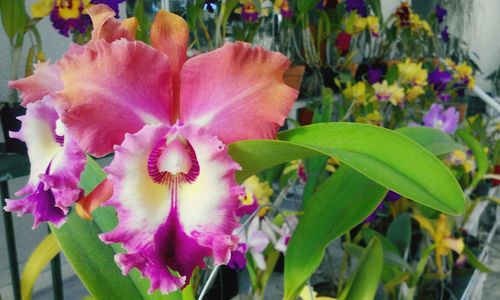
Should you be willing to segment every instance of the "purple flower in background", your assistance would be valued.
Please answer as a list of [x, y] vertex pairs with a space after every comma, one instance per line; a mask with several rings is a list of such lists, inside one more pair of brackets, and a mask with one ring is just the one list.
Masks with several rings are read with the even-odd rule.
[[430, 73], [428, 78], [428, 82], [432, 87], [437, 94], [439, 99], [443, 101], [449, 101], [450, 99], [450, 95], [446, 93], [444, 93], [448, 83], [452, 81], [452, 74], [447, 71], [441, 71], [438, 67], [437, 69]]
[[438, 67], [437, 69], [430, 73], [428, 79], [429, 84], [433, 85], [436, 90], [437, 87], [441, 87], [444, 85], [448, 84], [452, 79], [452, 74], [447, 71], [441, 71]]
[[247, 245], [244, 243], [240, 243], [236, 249], [236, 250], [232, 251], [231, 254], [231, 258], [229, 262], [228, 263], [228, 267], [234, 270], [241, 270], [245, 268], [247, 262], [246, 257], [246, 253], [248, 249]]
[[259, 14], [258, 13], [257, 8], [254, 4], [253, 1], [245, 1], [245, 3], [244, 3], [241, 11], [241, 15], [242, 19], [246, 22], [255, 23], [258, 21]]
[[439, 104], [432, 104], [429, 111], [423, 116], [424, 125], [428, 127], [438, 128], [444, 132], [450, 134], [456, 131], [459, 120], [459, 114], [454, 107], [449, 107], [448, 109], [444, 110], [443, 106]]
[[385, 201], [394, 202], [400, 199], [401, 197], [402, 196], [397, 193], [389, 190], [384, 199]]
[[32, 4], [32, 14], [34, 18], [42, 18], [49, 15], [54, 28], [62, 35], [69, 37], [69, 34], [73, 31], [77, 31], [83, 34], [86, 33], [92, 21], [86, 11], [93, 5], [104, 4], [112, 8], [118, 15], [119, 4], [126, 0], [94, 0], [88, 1], [76, 0], [54, 1], [40, 0]]
[[373, 83], [381, 82], [384, 74], [384, 72], [383, 70], [378, 68], [374, 68], [370, 67], [369, 71], [368, 69], [367, 79], [370, 84], [375, 84]]
[[439, 5], [437, 5], [435, 11], [438, 22], [441, 23], [443, 22], [445, 17], [447, 14], [447, 10], [441, 6]]
[[361, 16], [363, 17], [367, 17], [368, 15], [368, 13], [365, 1], [363, 0], [347, 0], [346, 3], [347, 10], [348, 12], [355, 11]]
[[89, 1], [94, 5], [99, 4], [104, 4], [108, 6], [114, 10], [117, 15], [118, 15], [119, 11], [119, 4], [125, 1], [126, 0], [93, 0]]
[[446, 43], [448, 43], [450, 39], [449, 37], [448, 26], [445, 26], [445, 27], [441, 33], [441, 36], [442, 40]]
[[383, 211], [385, 209], [385, 205], [383, 201], [377, 206], [377, 208], [362, 222], [364, 223], [368, 223], [372, 222], [377, 218], [378, 214], [376, 214], [380, 211]]

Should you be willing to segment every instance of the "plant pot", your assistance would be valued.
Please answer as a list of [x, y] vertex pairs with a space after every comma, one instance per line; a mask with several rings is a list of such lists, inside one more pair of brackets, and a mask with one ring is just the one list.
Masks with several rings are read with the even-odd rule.
[[236, 296], [239, 292], [239, 283], [238, 272], [230, 268], [225, 266], [221, 266], [219, 273], [207, 293], [205, 299], [216, 299], [227, 300], [231, 299]]
[[[495, 165], [494, 170], [494, 174], [496, 175], [500, 175], [500, 165]], [[500, 180], [494, 179], [492, 181], [492, 186], [496, 186], [500, 184]]]
[[467, 103], [458, 103], [454, 105], [454, 106], [459, 113], [459, 121], [461, 122], [465, 121], [464, 120], [467, 115], [467, 110], [468, 106]]
[[283, 78], [285, 83], [289, 86], [296, 89], [296, 90], [300, 90], [301, 85], [305, 70], [305, 66], [299, 65], [301, 66], [290, 66], [284, 73]]
[[18, 104], [14, 104], [13, 106], [9, 105], [5, 105], [0, 112], [0, 117], [4, 136], [5, 142], [5, 148], [8, 153], [19, 153], [23, 154], [27, 153], [27, 149], [25, 143], [17, 139], [10, 138], [9, 134], [10, 130], [16, 132], [20, 130], [21, 126], [21, 121], [16, 118], [23, 115], [26, 113], [26, 108], [25, 108]]

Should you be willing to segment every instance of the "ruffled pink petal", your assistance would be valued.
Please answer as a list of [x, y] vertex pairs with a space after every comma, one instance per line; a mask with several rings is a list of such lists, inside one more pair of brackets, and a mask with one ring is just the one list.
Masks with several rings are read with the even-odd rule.
[[52, 160], [61, 149], [61, 144], [57, 141], [55, 132], [56, 128], [56, 122], [59, 116], [54, 108], [50, 97], [45, 97], [43, 100], [33, 103], [27, 105], [26, 115], [19, 118], [23, 123], [19, 132], [10, 132], [11, 138], [16, 138], [25, 142], [27, 146], [30, 163], [30, 175], [27, 185], [15, 195], [22, 196], [34, 192], [37, 188], [40, 181], [40, 175], [45, 174]]
[[59, 117], [49, 97], [45, 97], [44, 99], [35, 103], [28, 104], [26, 116], [22, 117], [22, 126], [20, 131], [11, 135], [25, 141], [27, 145], [31, 168], [30, 178], [26, 186], [15, 194], [26, 197], [18, 200], [8, 200], [5, 209], [20, 214], [32, 213], [34, 217], [34, 228], [41, 222], [48, 221], [53, 222], [57, 227], [63, 223], [69, 207], [80, 198], [82, 191], [78, 186], [80, 176], [84, 169], [86, 161], [86, 156], [68, 136], [64, 137], [56, 134], [56, 122]]
[[58, 227], [62, 225], [66, 218], [65, 212], [61, 209], [55, 206], [55, 198], [51, 190], [44, 190], [44, 183], [39, 183], [38, 187], [30, 194], [24, 198], [15, 200], [7, 199], [6, 202], [5, 211], [14, 212], [21, 216], [25, 214], [32, 214], [34, 219], [33, 229], [35, 229], [40, 223], [49, 221]]
[[138, 24], [136, 18], [130, 18], [120, 21], [115, 18], [116, 13], [113, 9], [106, 5], [102, 4], [98, 4], [90, 7], [87, 11], [88, 14], [92, 20], [93, 26], [92, 37], [92, 41], [104, 40], [110, 42], [123, 38], [131, 41], [135, 40], [135, 36]]
[[154, 124], [159, 123], [170, 124], [172, 112], [172, 95], [170, 71], [168, 59], [165, 55], [141, 42], [130, 42], [122, 39], [111, 43], [103, 41], [93, 43], [91, 47], [87, 47], [82, 55], [74, 56], [66, 56], [59, 63], [61, 70], [61, 78], [64, 83], [64, 90], [58, 93], [55, 99], [57, 104], [62, 109], [62, 119], [69, 131], [75, 138], [82, 149], [96, 156], [102, 156], [111, 152], [114, 145], [121, 144], [126, 133], [134, 133], [141, 129], [145, 124]]
[[189, 37], [189, 31], [188, 26], [182, 17], [164, 10], [160, 10], [155, 17], [155, 19], [151, 27], [151, 42], [152, 46], [166, 54], [168, 56], [172, 73], [172, 77], [174, 93], [174, 99], [178, 99], [179, 95], [179, 89], [180, 85], [179, 81], [180, 71], [186, 59], [187, 53], [187, 45]]
[[10, 81], [8, 84], [9, 88], [17, 89], [20, 93], [21, 100], [23, 100], [21, 104], [25, 106], [30, 103], [40, 100], [44, 97], [62, 89], [63, 85], [59, 76], [60, 72], [59, 67], [55, 64], [52, 65], [48, 62], [38, 62], [35, 66], [33, 75], [14, 81]]
[[50, 189], [54, 195], [55, 201], [54, 205], [64, 211], [66, 215], [68, 212], [68, 208], [76, 202], [82, 195], [82, 191], [79, 187], [80, 177], [85, 168], [86, 160], [86, 154], [79, 148], [77, 143], [69, 136], [65, 136], [63, 149], [55, 156], [51, 163], [49, 173], [40, 175], [40, 180], [45, 184], [45, 190]]
[[[195, 266], [205, 268], [204, 257], [213, 257], [215, 264], [228, 263], [231, 251], [237, 246], [237, 237], [231, 234], [238, 224], [233, 216], [238, 204], [238, 196], [241, 191], [235, 181], [235, 173], [239, 166], [228, 156], [226, 147], [216, 138], [198, 129], [177, 124], [173, 127], [161, 126], [146, 126], [140, 131], [132, 135], [128, 134], [122, 145], [116, 148], [115, 158], [107, 170], [114, 187], [112, 198], [104, 204], [113, 206], [117, 209], [119, 225], [111, 232], [100, 235], [104, 242], [111, 243], [121, 243], [127, 253], [116, 256], [116, 261], [125, 274], [135, 267], [151, 280], [150, 292], [158, 288], [165, 294], [183, 287], [188, 283]], [[155, 151], [162, 142], [169, 141], [179, 137], [185, 141], [194, 151], [192, 167], [199, 168], [199, 173], [192, 177], [172, 177], [162, 180], [155, 169], [161, 158]]]
[[261, 48], [252, 48], [250, 44], [242, 43], [226, 44], [226, 45], [214, 51], [191, 58], [184, 64], [181, 75], [180, 117], [186, 123], [206, 128], [214, 135], [218, 137], [226, 144], [243, 139], [263, 139], [274, 138], [277, 130], [284, 122], [297, 96], [298, 91], [286, 85], [283, 80], [283, 74], [290, 64], [289, 60], [280, 53], [267, 51]]

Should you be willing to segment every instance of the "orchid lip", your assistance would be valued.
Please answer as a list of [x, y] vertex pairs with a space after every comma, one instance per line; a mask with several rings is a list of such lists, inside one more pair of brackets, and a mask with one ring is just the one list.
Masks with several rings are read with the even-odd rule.
[[183, 182], [190, 183], [194, 182], [200, 173], [200, 169], [196, 153], [191, 144], [179, 135], [178, 137], [171, 139], [163, 138], [154, 146], [148, 158], [148, 173], [154, 182], [161, 184], [171, 184], [175, 182]]

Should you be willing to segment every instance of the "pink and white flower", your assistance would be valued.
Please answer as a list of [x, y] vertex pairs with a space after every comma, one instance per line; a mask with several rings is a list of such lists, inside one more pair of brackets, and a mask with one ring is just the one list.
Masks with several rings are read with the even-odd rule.
[[[52, 94], [67, 132], [77, 141], [80, 148], [95, 156], [103, 156], [115, 150], [115, 158], [106, 170], [113, 185], [112, 198], [104, 204], [116, 208], [119, 222], [115, 230], [101, 235], [101, 239], [107, 243], [121, 243], [126, 252], [116, 255], [115, 259], [125, 275], [134, 267], [151, 280], [150, 292], [159, 289], [165, 294], [187, 286], [195, 266], [205, 267], [204, 259], [210, 256], [215, 264], [226, 264], [239, 239], [232, 233], [238, 225], [235, 215], [242, 189], [235, 181], [235, 172], [241, 168], [228, 154], [226, 145], [239, 140], [274, 138], [297, 96], [297, 91], [283, 83], [283, 73], [291, 63], [283, 55], [241, 43], [227, 44], [221, 48], [187, 60], [186, 51], [189, 33], [184, 19], [170, 13], [160, 10], [151, 29], [152, 46], [113, 34], [124, 26], [110, 19], [98, 26], [99, 36], [83, 47], [75, 47], [53, 67], [53, 73], [60, 81]], [[29, 78], [41, 87], [43, 78]]]

